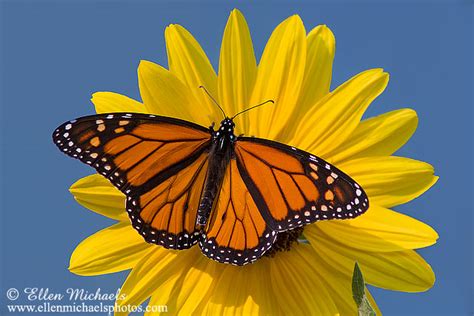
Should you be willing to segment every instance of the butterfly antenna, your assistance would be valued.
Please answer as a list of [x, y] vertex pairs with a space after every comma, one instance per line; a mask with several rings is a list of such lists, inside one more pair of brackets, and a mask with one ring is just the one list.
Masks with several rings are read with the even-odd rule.
[[274, 104], [275, 102], [272, 100], [268, 100], [264, 102], [251, 107], [244, 110], [234, 115], [231, 119], [233, 119], [239, 115], [244, 113], [253, 109], [261, 106], [265, 104], [270, 103]]
[[203, 89], [205, 92], [210, 98], [218, 107], [221, 111], [223, 114], [225, 119], [227, 117], [223, 109], [222, 108], [213, 97], [204, 86], [200, 85], [202, 86], [199, 86], [199, 88]]

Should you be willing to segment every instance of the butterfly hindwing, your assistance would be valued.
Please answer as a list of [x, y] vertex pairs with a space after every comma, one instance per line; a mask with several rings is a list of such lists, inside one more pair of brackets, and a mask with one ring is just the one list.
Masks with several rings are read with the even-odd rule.
[[203, 253], [210, 258], [223, 263], [228, 263], [236, 265], [243, 265], [254, 261], [261, 257], [265, 252], [271, 248], [276, 238], [277, 233], [269, 228], [253, 199], [241, 177], [237, 167], [237, 161], [232, 159], [226, 169], [222, 185], [211, 216], [205, 230], [205, 236], [199, 244]]
[[256, 138], [240, 137], [234, 146], [239, 170], [245, 183], [267, 223], [276, 231], [285, 231], [320, 220], [353, 218], [365, 212], [368, 208], [368, 199], [362, 188], [353, 180], [343, 172], [322, 159], [301, 150], [276, 142]]
[[146, 241], [160, 245], [170, 249], [184, 249], [189, 248], [198, 242], [201, 236], [200, 232], [200, 228], [196, 227], [196, 221], [199, 202], [205, 181], [208, 162], [207, 153], [203, 153], [187, 167], [161, 182], [153, 189], [143, 194], [139, 195], [131, 194], [127, 199], [127, 210], [132, 221], [132, 225], [142, 234]]
[[207, 169], [207, 163], [210, 135], [208, 130], [198, 125], [175, 119], [143, 114], [114, 113], [84, 117], [61, 125], [53, 134], [53, 140], [63, 152], [92, 166], [115, 186], [127, 195], [126, 207], [133, 225], [147, 241], [161, 245], [167, 248], [178, 249], [189, 248], [198, 241], [199, 231], [195, 226], [198, 205]]

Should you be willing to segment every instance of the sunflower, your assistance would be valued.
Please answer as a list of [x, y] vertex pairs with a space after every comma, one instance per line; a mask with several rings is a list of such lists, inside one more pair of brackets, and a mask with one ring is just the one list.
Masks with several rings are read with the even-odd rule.
[[124, 208], [124, 196], [105, 179], [96, 174], [81, 179], [71, 186], [70, 191], [82, 206], [119, 222], [90, 236], [78, 245], [71, 257], [69, 271], [81, 275], [95, 275], [131, 270], [121, 290], [126, 297], [119, 305], [138, 305], [150, 298], [148, 306], [167, 305], [168, 312], [175, 314], [256, 314], [349, 315], [356, 314], [356, 306], [352, 298], [351, 279], [354, 262], [358, 261], [368, 284], [385, 289], [409, 292], [425, 291], [433, 285], [435, 279], [432, 268], [413, 250], [435, 244], [438, 234], [424, 223], [389, 209], [418, 197], [437, 181], [433, 168], [427, 163], [391, 155], [410, 138], [417, 126], [417, 114], [411, 109], [401, 109], [363, 120], [362, 116], [369, 105], [385, 89], [389, 76], [381, 69], [371, 69], [358, 74], [330, 92], [332, 66], [335, 50], [335, 38], [327, 26], [319, 25], [307, 34], [299, 15], [291, 16], [275, 28], [257, 65], [249, 30], [244, 17], [238, 10], [233, 10], [230, 15], [224, 32], [217, 75], [202, 48], [189, 32], [179, 25], [170, 25], [165, 32], [169, 70], [148, 61], [142, 61], [138, 69], [139, 87], [143, 103], [113, 92], [97, 92], [92, 97], [97, 113], [133, 111], [175, 117], [207, 126], [221, 117], [218, 109], [198, 86], [203, 85], [216, 97], [227, 113], [235, 113], [268, 99], [274, 100], [276, 104], [261, 107], [236, 118], [236, 132], [279, 141], [313, 153], [336, 165], [363, 186], [371, 201], [370, 209], [364, 215], [352, 220], [319, 222], [304, 227], [305, 242], [294, 243], [288, 251], [277, 251], [273, 257], [267, 256], [250, 265], [239, 267], [214, 262], [202, 255], [197, 247], [181, 251], [174, 251], [146, 243], [131, 226]]

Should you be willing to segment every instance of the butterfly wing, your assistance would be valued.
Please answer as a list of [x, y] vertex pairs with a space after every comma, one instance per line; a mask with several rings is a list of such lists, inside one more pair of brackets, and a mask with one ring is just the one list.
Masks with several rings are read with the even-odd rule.
[[285, 231], [320, 220], [353, 218], [365, 212], [369, 206], [367, 195], [357, 183], [342, 171], [320, 158], [298, 149], [276, 142], [256, 138], [240, 137], [235, 146], [235, 151], [238, 169], [247, 188], [266, 222], [275, 231]]
[[200, 242], [200, 247], [203, 253], [210, 258], [222, 263], [228, 263], [236, 265], [243, 265], [254, 261], [261, 257], [274, 243], [276, 236], [276, 232], [270, 229], [261, 214], [252, 196], [246, 186], [239, 172], [236, 159], [232, 159], [226, 169], [221, 187], [205, 231], [205, 235]]
[[141, 114], [113, 113], [85, 117], [64, 123], [53, 134], [53, 141], [64, 153], [93, 167], [119, 189], [127, 195], [126, 208], [133, 225], [146, 240], [173, 249], [189, 248], [198, 241], [200, 233], [195, 226], [198, 205], [206, 175], [210, 135], [208, 129], [192, 123], [176, 119], [151, 115]]

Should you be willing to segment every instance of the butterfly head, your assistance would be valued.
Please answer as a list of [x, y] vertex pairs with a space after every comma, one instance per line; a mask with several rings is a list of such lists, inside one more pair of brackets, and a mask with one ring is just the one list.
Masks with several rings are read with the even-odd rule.
[[220, 125], [217, 131], [214, 132], [214, 138], [217, 139], [227, 139], [233, 142], [236, 140], [234, 133], [235, 124], [231, 118], [226, 117], [225, 119], [221, 121]]

